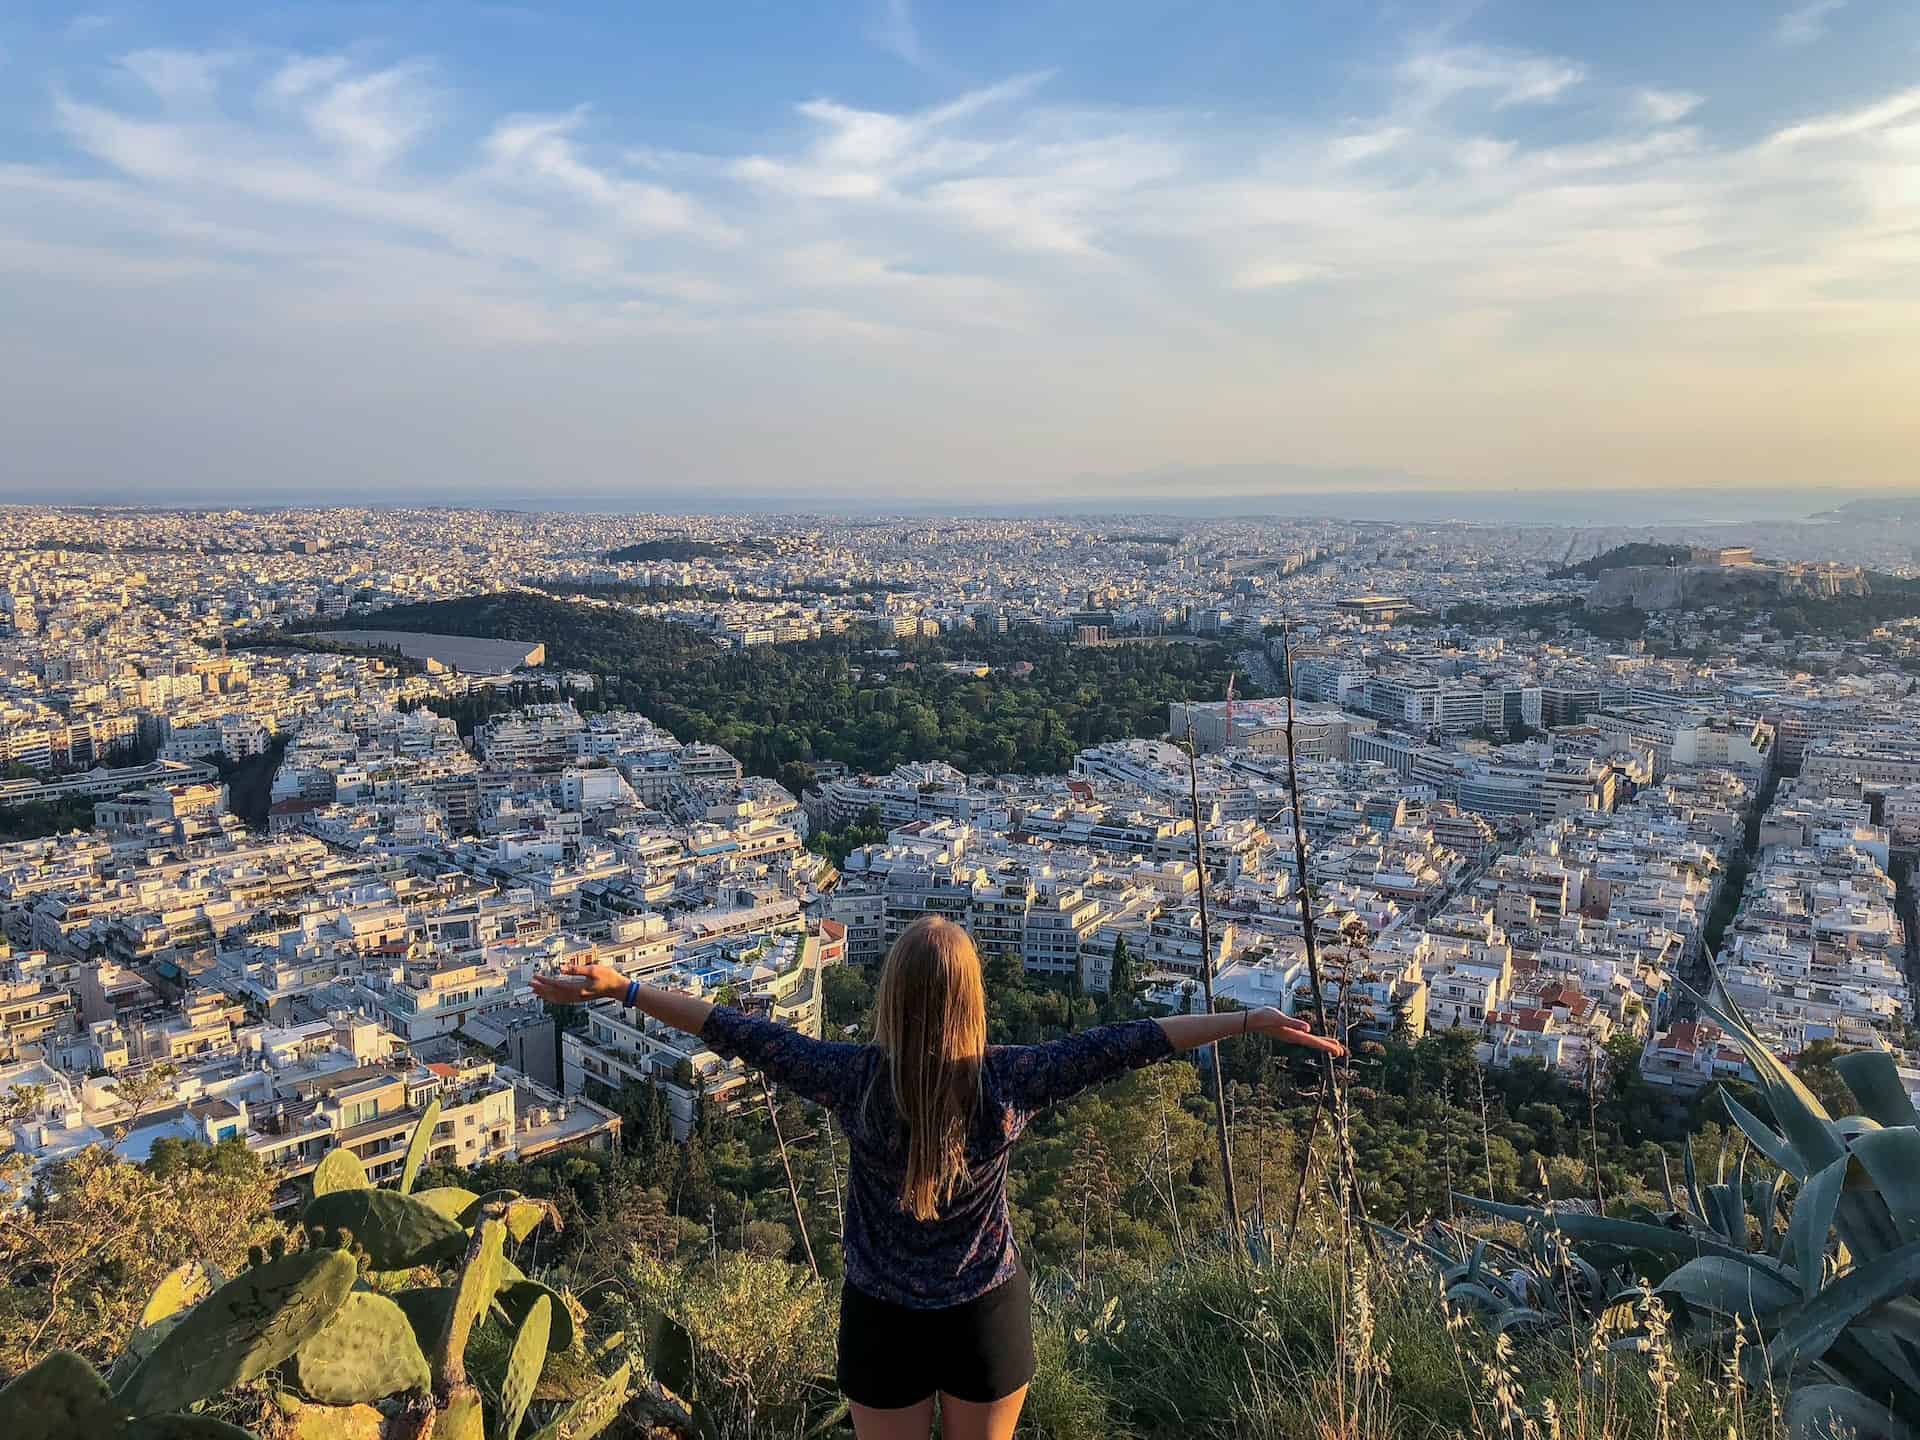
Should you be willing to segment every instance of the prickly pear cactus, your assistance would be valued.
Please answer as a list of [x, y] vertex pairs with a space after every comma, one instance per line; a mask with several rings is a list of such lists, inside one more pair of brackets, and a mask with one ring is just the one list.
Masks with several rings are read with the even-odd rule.
[[332, 1406], [309, 1403], [287, 1392], [279, 1392], [273, 1397], [278, 1416], [268, 1432], [277, 1440], [383, 1440], [387, 1418], [383, 1412], [369, 1405]]
[[430, 1149], [433, 1133], [438, 1122], [441, 1106], [437, 1097], [428, 1106], [416, 1125], [409, 1142], [398, 1187], [398, 1194], [410, 1194]]
[[536, 1305], [544, 1299], [549, 1305], [551, 1317], [551, 1350], [560, 1353], [568, 1352], [573, 1348], [576, 1330], [571, 1312], [557, 1293], [539, 1282], [523, 1278], [504, 1285], [497, 1297], [510, 1322], [516, 1325], [523, 1323]]
[[303, 1218], [311, 1236], [316, 1230], [322, 1244], [333, 1243], [338, 1232], [349, 1232], [356, 1247], [363, 1248], [375, 1270], [402, 1270], [448, 1260], [460, 1253], [468, 1241], [464, 1228], [411, 1197], [385, 1190], [337, 1190], [317, 1197], [307, 1208]]
[[110, 1435], [121, 1426], [125, 1413], [90, 1364], [76, 1353], [55, 1350], [0, 1391], [0, 1434], [11, 1440], [65, 1440], [77, 1436]]
[[365, 1290], [351, 1293], [325, 1326], [297, 1351], [294, 1358], [299, 1389], [314, 1400], [333, 1405], [349, 1405], [378, 1400], [401, 1391], [426, 1388], [431, 1378], [427, 1362], [414, 1336], [407, 1314], [391, 1299]]
[[497, 1425], [496, 1440], [515, 1440], [527, 1408], [533, 1397], [548, 1351], [552, 1303], [543, 1295], [536, 1300], [517, 1330], [509, 1358], [501, 1396], [502, 1409]]
[[120, 1440], [256, 1440], [252, 1433], [240, 1427], [209, 1416], [188, 1414], [168, 1414], [137, 1419], [129, 1422], [120, 1434]]
[[351, 1151], [343, 1147], [336, 1147], [327, 1153], [313, 1172], [312, 1181], [313, 1193], [315, 1197], [346, 1190], [358, 1190], [370, 1188], [370, 1181], [362, 1161]]
[[591, 1440], [618, 1416], [630, 1393], [630, 1366], [624, 1364], [590, 1394], [569, 1406], [537, 1433], [532, 1440]]
[[163, 1278], [144, 1308], [140, 1322], [141, 1327], [150, 1327], [178, 1312], [190, 1308], [224, 1283], [224, 1277], [216, 1266], [198, 1261], [188, 1261], [172, 1270]]
[[455, 1298], [442, 1339], [434, 1355], [434, 1374], [443, 1387], [464, 1380], [462, 1364], [466, 1345], [474, 1327], [491, 1304], [499, 1287], [505, 1227], [501, 1220], [485, 1220], [476, 1231], [455, 1288]]
[[250, 1380], [283, 1361], [321, 1329], [348, 1298], [359, 1269], [353, 1256], [342, 1251], [312, 1250], [281, 1258], [242, 1273], [209, 1295], [163, 1337], [124, 1384], [118, 1399], [135, 1415], [183, 1409], [223, 1389]]
[[542, 1224], [550, 1221], [559, 1229], [558, 1214], [549, 1202], [523, 1196], [512, 1190], [498, 1190], [476, 1198], [459, 1217], [464, 1225], [473, 1226], [486, 1214], [501, 1214], [506, 1221], [511, 1238], [516, 1242], [522, 1242]]
[[451, 1287], [416, 1287], [394, 1292], [390, 1297], [406, 1315], [419, 1348], [426, 1354], [433, 1354], [442, 1342], [456, 1293]]
[[432, 1187], [412, 1192], [411, 1196], [414, 1200], [431, 1208], [448, 1219], [464, 1224], [467, 1212], [481, 1199], [475, 1192], [459, 1187]]
[[478, 1394], [470, 1390], [451, 1398], [436, 1418], [433, 1433], [434, 1440], [485, 1440], [484, 1415], [481, 1401]]

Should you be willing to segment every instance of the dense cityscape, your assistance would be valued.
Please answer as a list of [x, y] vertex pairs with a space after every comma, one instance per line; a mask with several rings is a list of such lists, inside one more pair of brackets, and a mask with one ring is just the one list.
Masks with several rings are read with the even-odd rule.
[[[658, 1263], [711, 1246], [832, 1268], [842, 1155], [831, 1129], [740, 1062], [612, 1000], [564, 1014], [534, 997], [532, 979], [583, 961], [762, 1013], [816, 1037], [861, 1033], [878, 961], [911, 922], [932, 913], [964, 924], [986, 962], [994, 1039], [1030, 1042], [1108, 1018], [1242, 1006], [1328, 1014], [1363, 1060], [1352, 1083], [1358, 1196], [1380, 1218], [1435, 1215], [1464, 1187], [1496, 1200], [1654, 1194], [1672, 1143], [1726, 1123], [1714, 1095], [1764, 1092], [1752, 1055], [1690, 996], [1734, 1005], [1772, 1053], [1830, 1092], [1836, 1054], [1878, 1051], [1920, 1099], [1912, 867], [1920, 842], [1920, 511], [1830, 516], [1781, 534], [1308, 520], [692, 517], [443, 510], [75, 511], [29, 506], [1, 512], [0, 1079], [11, 1203], [46, 1203], [92, 1155], [164, 1172], [201, 1146], [252, 1175], [263, 1217], [295, 1214], [343, 1150], [376, 1186], [424, 1163], [467, 1194], [510, 1182], [592, 1215], [651, 1215]], [[1023, 1179], [1021, 1219], [1038, 1259], [1087, 1271], [1089, 1166], [1118, 1171], [1117, 1141], [1076, 1110]], [[1314, 1096], [1305, 1079], [1258, 1057], [1234, 1060], [1242, 1212], [1278, 1213]], [[1220, 1211], [1201, 1068], [1182, 1086], [1185, 1130], [1132, 1137], [1188, 1154], [1184, 1225]], [[1170, 1235], [1124, 1177], [1105, 1182], [1109, 1257], [1167, 1255]], [[31, 1282], [7, 1303], [42, 1326], [85, 1328]]]

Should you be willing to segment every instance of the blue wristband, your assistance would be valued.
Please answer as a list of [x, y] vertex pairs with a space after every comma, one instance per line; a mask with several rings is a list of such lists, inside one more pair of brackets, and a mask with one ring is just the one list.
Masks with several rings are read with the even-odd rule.
[[623, 1003], [624, 1007], [630, 1009], [634, 1007], [640, 987], [640, 981], [630, 979]]

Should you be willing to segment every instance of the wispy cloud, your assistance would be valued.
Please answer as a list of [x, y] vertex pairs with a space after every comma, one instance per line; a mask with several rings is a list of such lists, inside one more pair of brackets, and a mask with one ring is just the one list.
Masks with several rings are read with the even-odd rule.
[[1671, 125], [1693, 113], [1704, 101], [1704, 97], [1690, 92], [1656, 89], [1641, 89], [1635, 92], [1634, 103], [1638, 114], [1649, 123], [1655, 125]]
[[1809, 44], [1824, 36], [1832, 17], [1845, 7], [1847, 0], [1809, 0], [1809, 3], [1800, 4], [1780, 15], [1774, 27], [1774, 38], [1783, 45], [1796, 46]]
[[1586, 72], [1582, 66], [1564, 58], [1463, 46], [1425, 50], [1413, 54], [1399, 67], [1412, 101], [1422, 108], [1443, 104], [1464, 97], [1488, 97], [1496, 107], [1551, 102], [1582, 81]]
[[[94, 288], [113, 287], [112, 328], [217, 326], [276, 352], [419, 356], [395, 382], [421, 386], [477, 343], [520, 354], [553, 412], [637, 374], [711, 418], [754, 376], [758, 423], [813, 435], [836, 404], [865, 414], [880, 391], [918, 394], [913, 426], [981, 465], [984, 431], [1081, 435], [1086, 467], [1138, 462], [1142, 444], [1257, 446], [1277, 429], [1323, 447], [1316, 457], [1519, 474], [1548, 403], [1512, 412], [1552, 380], [1570, 397], [1630, 393], [1653, 414], [1698, 387], [1727, 386], [1725, 437], [1747, 423], [1735, 377], [1827, 344], [1920, 331], [1911, 249], [1920, 203], [1910, 180], [1919, 89], [1781, 122], [1759, 140], [1716, 137], [1702, 95], [1597, 81], [1566, 56], [1439, 45], [1397, 58], [1376, 101], [1323, 121], [1186, 106], [1097, 106], [1067, 102], [1045, 73], [1015, 76], [922, 108], [878, 107], [843, 95], [802, 100], [776, 131], [720, 154], [658, 148], [583, 104], [504, 114], [434, 61], [143, 50], [53, 95], [51, 117], [66, 156], [0, 168], [1, 315], [24, 302], [68, 305], [58, 344], [108, 325]], [[1556, 466], [1565, 452], [1539, 437], [1534, 460]]]
[[882, 7], [876, 29], [876, 38], [881, 47], [915, 68], [928, 69], [931, 61], [923, 45], [910, 0], [882, 0]]

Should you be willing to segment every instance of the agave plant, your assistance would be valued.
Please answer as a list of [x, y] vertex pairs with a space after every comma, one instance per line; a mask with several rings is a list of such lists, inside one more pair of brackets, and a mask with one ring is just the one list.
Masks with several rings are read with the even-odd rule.
[[[603, 1377], [587, 1355], [566, 1298], [522, 1273], [504, 1253], [508, 1239], [523, 1239], [552, 1216], [549, 1206], [505, 1191], [483, 1196], [452, 1188], [411, 1193], [439, 1115], [434, 1104], [413, 1132], [398, 1190], [375, 1190], [352, 1152], [336, 1148], [322, 1164], [296, 1241], [253, 1251], [251, 1266], [229, 1280], [197, 1262], [183, 1265], [162, 1280], [125, 1352], [104, 1377], [79, 1355], [55, 1351], [0, 1391], [0, 1434], [12, 1440], [83, 1436], [105, 1440], [246, 1440], [250, 1432], [194, 1409], [231, 1389], [264, 1379], [271, 1384], [271, 1407], [263, 1427], [288, 1440], [388, 1440], [431, 1434], [441, 1440], [516, 1440], [537, 1396], [554, 1409], [533, 1440], [591, 1440], [630, 1404], [647, 1422], [678, 1420], [680, 1408], [654, 1383], [636, 1383], [629, 1363]], [[484, 1328], [496, 1330], [504, 1358], [493, 1375], [469, 1374], [469, 1346]]]
[[[1692, 1335], [1707, 1339], [1741, 1328], [1752, 1380], [1788, 1389], [1787, 1417], [1798, 1435], [1908, 1438], [1920, 1424], [1920, 1120], [1888, 1054], [1867, 1050], [1838, 1057], [1835, 1066], [1864, 1113], [1837, 1119], [1761, 1040], [1730, 997], [1717, 1004], [1683, 986], [1702, 1012], [1742, 1046], [1775, 1121], [1768, 1125], [1730, 1096], [1722, 1096], [1731, 1119], [1780, 1173], [1754, 1186], [1744, 1180], [1744, 1150], [1733, 1177], [1702, 1188], [1687, 1155], [1687, 1184], [1695, 1212], [1640, 1218], [1582, 1216], [1458, 1197], [1479, 1210], [1559, 1234], [1594, 1255], [1649, 1254], [1680, 1262], [1656, 1288]], [[1795, 1187], [1785, 1226], [1778, 1225], [1789, 1185]]]
[[1525, 1249], [1489, 1237], [1468, 1235], [1444, 1223], [1435, 1223], [1421, 1236], [1375, 1223], [1374, 1230], [1434, 1263], [1443, 1304], [1449, 1312], [1476, 1315], [1497, 1334], [1538, 1332], [1566, 1324], [1598, 1321], [1623, 1305], [1630, 1309], [1645, 1299], [1645, 1291], [1629, 1282], [1618, 1269], [1598, 1267], [1545, 1229], [1531, 1228]]

